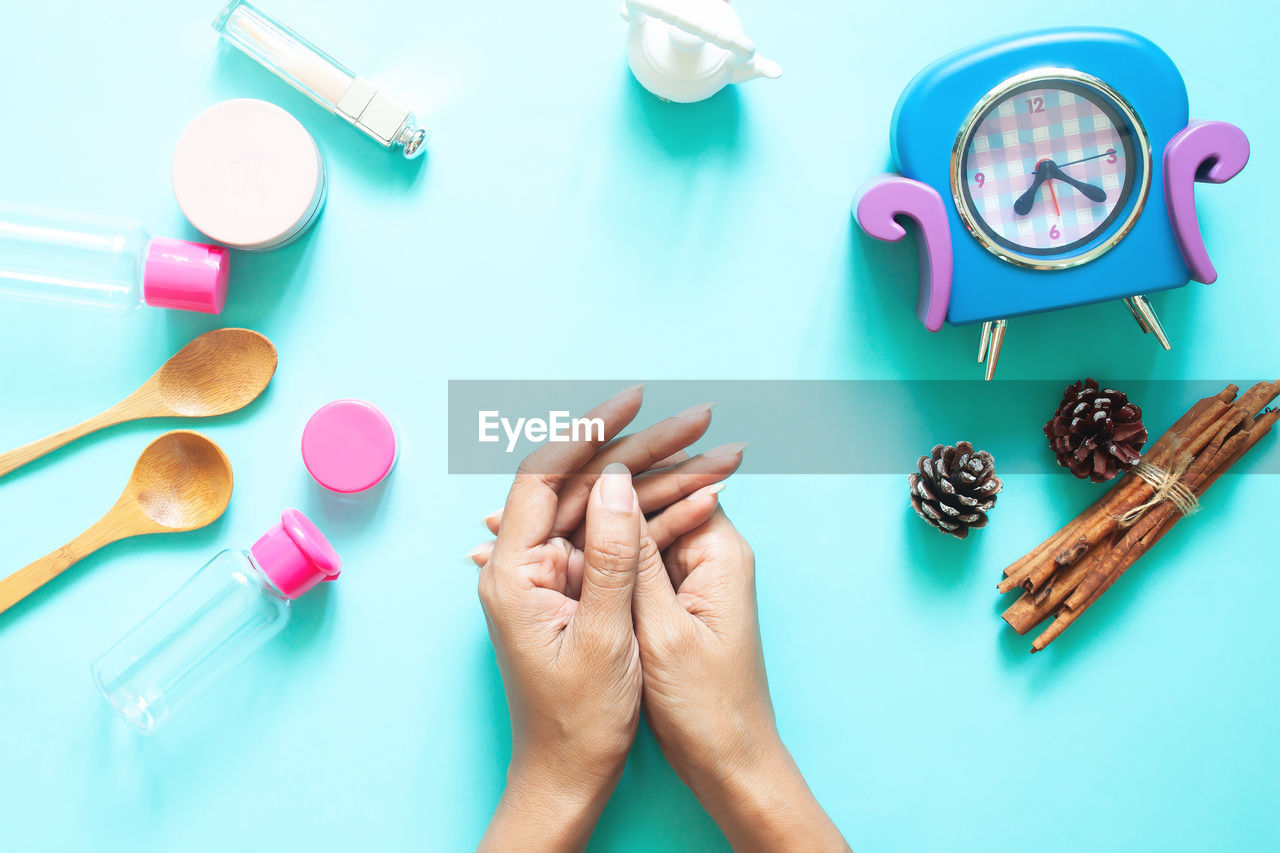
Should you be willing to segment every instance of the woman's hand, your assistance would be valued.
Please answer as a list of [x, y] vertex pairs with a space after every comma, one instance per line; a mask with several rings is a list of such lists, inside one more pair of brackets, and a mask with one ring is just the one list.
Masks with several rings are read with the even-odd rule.
[[669, 762], [725, 833], [735, 851], [755, 850], [842, 851], [849, 847], [815, 799], [778, 734], [766, 678], [755, 597], [754, 558], [751, 548], [719, 509], [705, 524], [678, 538], [664, 554], [646, 531], [638, 572], [634, 610], [643, 674], [644, 707], [649, 724]]
[[[592, 468], [608, 453], [647, 466], [670, 455], [705, 432], [710, 410], [705, 408], [650, 427], [646, 441], [582, 442], [546, 445], [523, 462], [504, 508], [497, 540], [481, 559], [479, 590], [508, 697], [513, 731], [513, 755], [503, 796], [481, 845], [482, 849], [562, 850], [584, 847], [599, 814], [617, 782], [639, 720], [641, 693], [639, 648], [632, 628], [632, 598], [640, 550], [641, 508], [626, 464], [616, 461]], [[607, 440], [615, 437], [640, 409], [640, 389], [631, 389], [588, 413], [605, 421]], [[713, 495], [658, 514], [668, 518], [671, 538], [708, 518], [715, 505]], [[582, 549], [561, 536], [581, 526]], [[582, 495], [564, 522], [566, 495]]]
[[545, 538], [554, 516], [538, 511], [539, 493], [553, 490], [543, 478], [516, 480], [494, 553], [481, 575], [479, 590], [506, 687], [513, 728], [513, 754], [503, 797], [481, 847], [487, 850], [582, 848], [619, 777], [638, 725], [642, 673], [631, 618], [632, 594], [639, 550], [640, 514], [628, 471], [621, 465], [605, 470], [589, 494], [580, 601], [567, 596], [567, 569], [572, 547], [566, 540]]

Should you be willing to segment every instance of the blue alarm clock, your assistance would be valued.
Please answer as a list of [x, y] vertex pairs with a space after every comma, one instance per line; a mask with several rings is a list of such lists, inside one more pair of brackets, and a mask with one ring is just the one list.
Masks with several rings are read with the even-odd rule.
[[1186, 86], [1171, 59], [1151, 41], [1128, 31], [1102, 28], [1060, 28], [997, 39], [966, 49], [931, 64], [911, 81], [899, 99], [892, 122], [891, 151], [901, 174], [878, 177], [860, 190], [852, 208], [858, 224], [872, 237], [893, 242], [905, 237], [904, 219], [920, 228], [921, 273], [917, 313], [930, 332], [950, 324], [983, 323], [978, 358], [992, 379], [1009, 317], [1123, 298], [1143, 331], [1153, 333], [1166, 350], [1170, 344], [1145, 294], [1217, 279], [1200, 234], [1193, 187], [1196, 181], [1222, 183], [1238, 174], [1249, 158], [1249, 144], [1242, 130], [1223, 122], [1189, 122]]

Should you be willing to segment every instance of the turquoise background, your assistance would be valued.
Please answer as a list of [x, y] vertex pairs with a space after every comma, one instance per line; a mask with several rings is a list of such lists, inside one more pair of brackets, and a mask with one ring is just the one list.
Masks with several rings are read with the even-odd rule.
[[[690, 107], [659, 103], [630, 79], [614, 3], [270, 2], [270, 10], [415, 107], [436, 132], [420, 167], [385, 153], [219, 42], [209, 27], [217, 2], [9, 3], [5, 11], [3, 198], [137, 218], [161, 234], [191, 237], [168, 188], [169, 153], [183, 126], [204, 107], [228, 97], [264, 97], [294, 112], [314, 134], [330, 168], [329, 207], [308, 237], [276, 253], [235, 256], [231, 300], [220, 320], [148, 310], [124, 318], [15, 304], [0, 312], [0, 446], [14, 446], [77, 421], [123, 397], [193, 335], [219, 325], [250, 325], [276, 341], [281, 367], [266, 397], [238, 415], [197, 426], [223, 445], [236, 468], [236, 492], [225, 518], [205, 531], [113, 545], [0, 619], [0, 848], [13, 851], [458, 850], [474, 846], [500, 791], [510, 744], [504, 698], [464, 553], [484, 537], [479, 519], [504, 499], [505, 477], [449, 477], [444, 449], [447, 379], [605, 379], [974, 378], [975, 329], [927, 335], [914, 319], [916, 262], [911, 245], [874, 245], [851, 226], [847, 206], [857, 185], [887, 165], [888, 117], [909, 76], [942, 53], [1002, 32], [1067, 22], [1127, 26], [1150, 36], [1176, 59], [1188, 82], [1193, 116], [1238, 122], [1253, 140], [1253, 162], [1235, 182], [1199, 192], [1207, 241], [1222, 278], [1155, 297], [1176, 349], [1163, 354], [1116, 303], [1018, 320], [1010, 328], [1000, 376], [1250, 379], [1277, 374], [1275, 273], [1277, 13], [1271, 3], [1078, 2], [1049, 6], [997, 0], [967, 9], [951, 3], [739, 2], [747, 32], [786, 72]], [[781, 731], [823, 804], [859, 851], [1259, 850], [1280, 845], [1275, 659], [1280, 643], [1269, 609], [1277, 478], [1258, 474], [1222, 480], [1206, 504], [1043, 656], [999, 621], [998, 571], [1098, 494], [1045, 464], [1044, 474], [1010, 477], [989, 529], [963, 543], [942, 539], [909, 515], [904, 477], [739, 476], [723, 503], [756, 549], [767, 660]], [[345, 557], [343, 579], [301, 602], [287, 631], [151, 740], [119, 723], [91, 687], [87, 664], [222, 547], [245, 547], [290, 504], [312, 515]], [[114, 501], [141, 447], [172, 422], [124, 426], [85, 441], [0, 482], [0, 543], [13, 570], [75, 536]], [[349, 504], [328, 499], [309, 481], [296, 451], [301, 427], [315, 407], [343, 395], [373, 399], [399, 423], [400, 463], [379, 499]], [[592, 843], [599, 850], [719, 850], [725, 841], [643, 732]], [[939, 440], [958, 439], [924, 398], [916, 409], [883, 416], [936, 419]], [[751, 439], [712, 428], [708, 442]]]

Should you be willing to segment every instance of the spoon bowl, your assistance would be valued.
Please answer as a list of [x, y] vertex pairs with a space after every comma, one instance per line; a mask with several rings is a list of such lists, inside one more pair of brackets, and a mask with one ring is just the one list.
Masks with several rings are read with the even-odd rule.
[[222, 450], [208, 438], [191, 431], [174, 431], [160, 436], [144, 449], [120, 498], [101, 519], [69, 543], [0, 581], [0, 614], [88, 555], [111, 543], [137, 535], [188, 531], [207, 526], [221, 517], [229, 502], [233, 484], [231, 465]]
[[156, 397], [176, 416], [205, 417], [226, 414], [243, 408], [259, 396], [273, 377], [278, 361], [276, 349], [265, 336], [247, 329], [227, 328], [212, 331], [197, 337], [172, 356], [153, 376], [148, 385], [154, 385]]
[[278, 357], [274, 345], [264, 336], [248, 329], [224, 328], [202, 334], [178, 351], [137, 390], [112, 408], [75, 426], [0, 455], [0, 477], [52, 451], [95, 431], [128, 421], [160, 417], [208, 417], [226, 414], [241, 409], [259, 396], [269, 384], [277, 367]]
[[159, 530], [177, 532], [197, 529], [208, 525], [221, 516], [229, 503], [233, 485], [233, 476], [230, 462], [219, 446], [199, 433], [188, 431], [173, 431], [159, 437], [146, 448], [138, 459], [121, 501], [130, 500]]

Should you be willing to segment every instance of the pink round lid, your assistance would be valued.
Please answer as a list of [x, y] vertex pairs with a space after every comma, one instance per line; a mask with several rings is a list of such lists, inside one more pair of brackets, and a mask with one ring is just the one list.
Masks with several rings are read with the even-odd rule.
[[370, 403], [357, 400], [339, 400], [323, 406], [311, 417], [303, 431], [301, 446], [304, 463], [312, 476], [319, 484], [335, 492], [352, 493], [363, 491], [375, 486], [385, 478], [395, 464], [397, 448], [395, 433], [387, 417]]
[[294, 509], [288, 509], [282, 515], [281, 522], [270, 529], [250, 548], [253, 559], [278, 589], [289, 598], [296, 599], [322, 581], [331, 581], [339, 577], [341, 565], [339, 556], [323, 535], [305, 515]]

